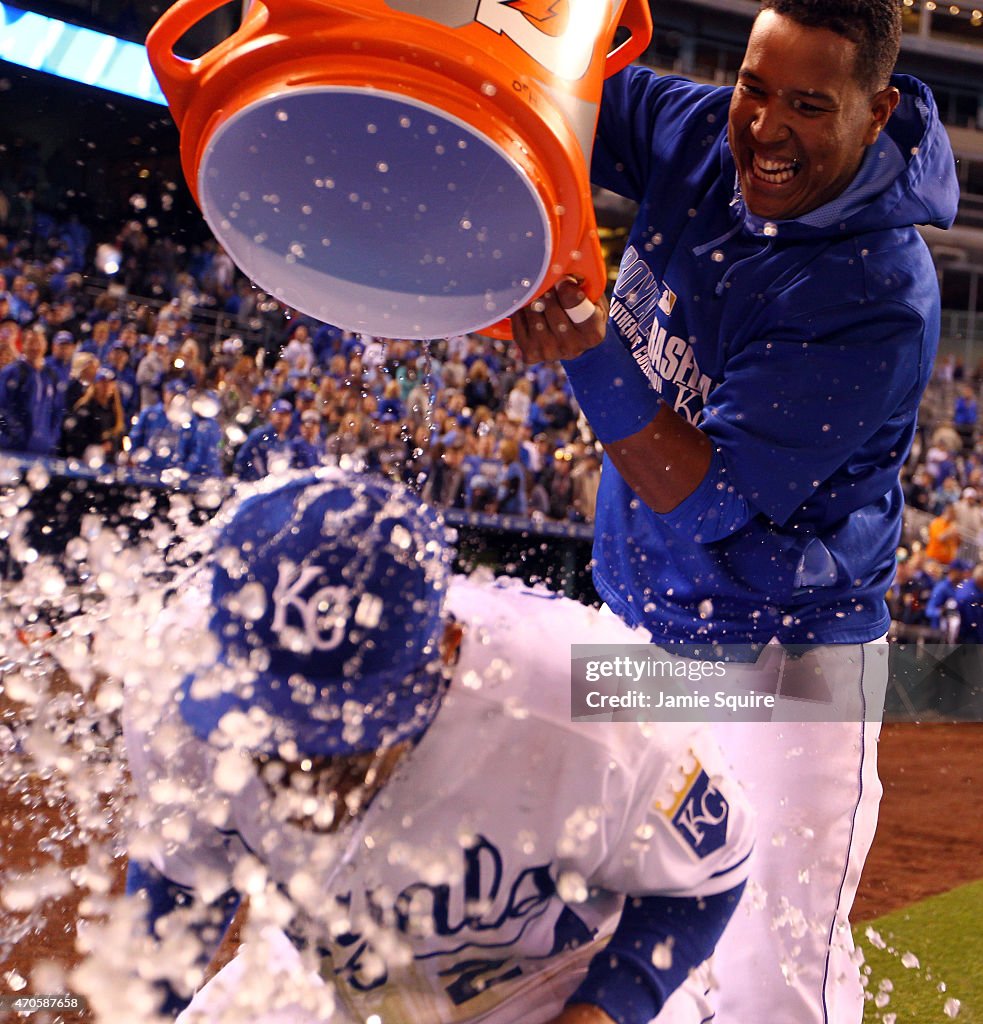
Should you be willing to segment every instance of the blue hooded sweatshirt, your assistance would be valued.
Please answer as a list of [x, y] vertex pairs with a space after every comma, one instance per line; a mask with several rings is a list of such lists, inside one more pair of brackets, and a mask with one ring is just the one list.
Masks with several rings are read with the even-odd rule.
[[936, 272], [915, 224], [951, 225], [959, 196], [953, 156], [929, 90], [914, 78], [894, 77], [902, 101], [845, 193], [797, 220], [766, 223], [744, 207], [726, 134], [731, 89], [707, 87], [633, 66], [610, 80], [605, 87], [592, 166], [594, 182], [640, 203], [614, 291], [609, 325], [663, 401], [706, 433], [715, 447], [709, 472], [694, 493], [668, 515], [657, 514], [638, 499], [607, 459], [602, 474], [595, 537], [595, 582], [600, 595], [629, 623], [650, 628], [657, 643], [864, 642], [884, 634], [890, 622], [884, 596], [893, 574], [903, 505], [898, 476], [913, 437], [918, 405], [935, 357], [941, 319]]

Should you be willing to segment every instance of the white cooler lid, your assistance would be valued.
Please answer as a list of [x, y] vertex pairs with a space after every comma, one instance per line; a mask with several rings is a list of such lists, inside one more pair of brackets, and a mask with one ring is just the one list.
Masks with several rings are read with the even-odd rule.
[[235, 262], [257, 285], [303, 313], [350, 330], [380, 336], [412, 339], [437, 338], [479, 330], [511, 314], [537, 295], [553, 248], [550, 223], [539, 194], [512, 156], [469, 125], [433, 107], [384, 91], [324, 86], [299, 88], [255, 102], [226, 120], [209, 140], [199, 169], [199, 196], [206, 221]]

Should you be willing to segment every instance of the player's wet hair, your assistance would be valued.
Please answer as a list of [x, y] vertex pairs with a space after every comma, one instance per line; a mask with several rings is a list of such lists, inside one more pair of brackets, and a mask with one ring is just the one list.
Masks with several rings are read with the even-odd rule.
[[887, 86], [900, 52], [902, 25], [902, 0], [762, 0], [761, 11], [770, 10], [787, 17], [806, 27], [827, 29], [855, 43], [857, 47], [856, 78], [867, 89], [878, 90]]

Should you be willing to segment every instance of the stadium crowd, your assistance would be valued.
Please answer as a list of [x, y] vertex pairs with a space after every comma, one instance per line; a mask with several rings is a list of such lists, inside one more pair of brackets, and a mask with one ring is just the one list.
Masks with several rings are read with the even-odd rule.
[[[557, 363], [525, 367], [516, 346], [477, 335], [422, 342], [364, 337], [298, 315], [252, 287], [212, 239], [186, 249], [164, 234], [155, 236], [136, 220], [127, 221], [111, 244], [94, 245], [89, 231], [75, 216], [60, 221], [21, 204], [20, 218], [0, 192], [0, 450], [63, 457], [91, 467], [126, 466], [167, 484], [224, 475], [252, 481], [274, 471], [337, 462], [364, 466], [408, 483], [441, 507], [591, 523], [601, 470], [598, 450]], [[922, 407], [918, 439], [901, 478], [908, 508], [889, 605], [901, 636], [983, 641], [983, 443], [978, 402], [983, 384], [983, 363], [972, 374], [952, 356], [940, 359]]]
[[939, 360], [921, 409], [919, 435], [901, 479], [906, 501], [906, 525], [903, 543], [899, 548], [895, 581], [887, 597], [900, 634], [923, 639], [979, 643], [983, 638], [983, 433], [979, 428], [979, 398], [983, 384], [983, 365], [968, 374], [960, 360], [948, 355]]
[[277, 470], [347, 460], [409, 483], [434, 502], [447, 507], [576, 522], [592, 521], [601, 464], [592, 436], [572, 400], [560, 364], [525, 367], [515, 346], [474, 335], [426, 343], [360, 336], [299, 316], [253, 288], [213, 240], [185, 248], [162, 234], [155, 237], [136, 219], [126, 222], [113, 242], [96, 245], [76, 216], [60, 221], [31, 209], [15, 218], [9, 202], [0, 206], [0, 275], [0, 449], [67, 458], [91, 467], [128, 466], [167, 482], [228, 474], [251, 481]]

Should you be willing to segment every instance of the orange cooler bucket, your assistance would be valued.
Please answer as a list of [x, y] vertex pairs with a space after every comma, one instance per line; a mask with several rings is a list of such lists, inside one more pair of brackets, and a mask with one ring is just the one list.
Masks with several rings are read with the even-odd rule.
[[[605, 274], [591, 203], [588, 169], [603, 79], [627, 65], [647, 46], [653, 26], [645, 0], [255, 0], [238, 31], [197, 60], [185, 61], [172, 52], [181, 35], [226, 0], [180, 0], [156, 23], [147, 40], [148, 55], [179, 127], [183, 170], [212, 231], [246, 275], [283, 302], [320, 320], [376, 336], [423, 339], [480, 331], [509, 338], [508, 317], [569, 273], [581, 277], [592, 300], [604, 292]], [[610, 53], [619, 24], [630, 32], [626, 42]]]

